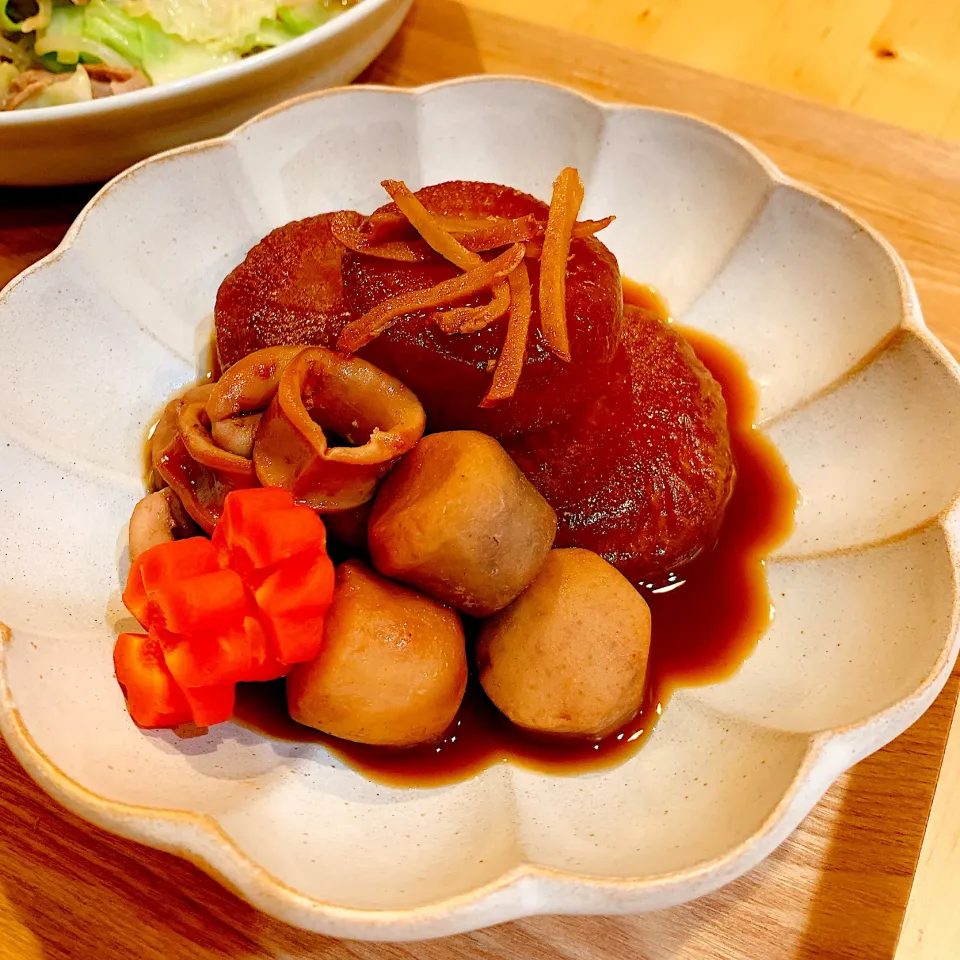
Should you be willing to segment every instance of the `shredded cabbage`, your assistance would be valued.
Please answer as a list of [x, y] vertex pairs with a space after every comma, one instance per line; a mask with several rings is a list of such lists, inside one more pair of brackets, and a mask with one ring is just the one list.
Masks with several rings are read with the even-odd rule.
[[176, 36], [168, 35], [158, 28], [141, 23], [139, 27], [141, 46], [140, 67], [154, 84], [168, 83], [201, 73], [211, 69], [238, 60], [240, 54], [229, 52], [217, 52], [202, 44], [185, 41]]
[[139, 25], [113, 3], [109, 3], [104, 0], [94, 0], [82, 9], [84, 19], [82, 32], [85, 37], [109, 47], [129, 61], [139, 65], [142, 51], [141, 35]]
[[79, 62], [80, 56], [79, 45], [83, 37], [84, 17], [83, 10], [76, 6], [57, 6], [52, 12], [49, 24], [46, 29], [39, 33], [34, 45], [34, 51], [38, 56], [43, 57], [50, 53], [59, 65], [74, 65]]
[[114, 67], [129, 68], [131, 64], [110, 47], [91, 39], [81, 36], [60, 35], [48, 33], [35, 44], [35, 51], [42, 56], [53, 53], [58, 64], [66, 65], [76, 64], [82, 60], [86, 62], [100, 62]]
[[[56, 7], [49, 29], [39, 32], [34, 48], [50, 69], [58, 69], [57, 65], [96, 61], [119, 67], [138, 67], [155, 84], [164, 83], [194, 75], [238, 59], [238, 54], [216, 52], [201, 44], [191, 43], [166, 33], [149, 18], [135, 18], [124, 12], [117, 3], [106, 0], [91, 0], [90, 4], [80, 7]], [[47, 60], [52, 54], [55, 64]]]
[[122, 7], [134, 17], [149, 16], [166, 32], [190, 41], [209, 44], [219, 52], [241, 49], [249, 37], [257, 33], [263, 20], [275, 20], [277, 15], [277, 4], [276, 0], [170, 0], [122, 0]]
[[0, 62], [0, 105], [1, 105], [9, 90], [11, 83], [19, 74], [19, 70], [13, 63], [5, 62]]
[[290, 30], [281, 22], [276, 20], [263, 20], [256, 34], [246, 37], [240, 52], [245, 54], [249, 52], [272, 48], [284, 44], [298, 35]]
[[278, 7], [277, 15], [280, 20], [288, 29], [296, 35], [301, 35], [328, 21], [336, 15], [337, 11], [329, 2], [310, 2]]

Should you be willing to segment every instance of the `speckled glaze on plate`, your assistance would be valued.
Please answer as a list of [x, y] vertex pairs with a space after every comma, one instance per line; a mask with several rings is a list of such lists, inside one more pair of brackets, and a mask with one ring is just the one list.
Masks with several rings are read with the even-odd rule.
[[[842, 209], [787, 178], [756, 150], [726, 132], [688, 117], [647, 109], [602, 105], [557, 86], [492, 77], [405, 91], [371, 88], [339, 89], [276, 108], [227, 137], [153, 159], [119, 177], [95, 198], [59, 248], [0, 295], [6, 413], [0, 428], [0, 618], [9, 625], [0, 659], [0, 727], [18, 757], [41, 785], [71, 809], [107, 829], [189, 857], [262, 909], [295, 924], [338, 937], [409, 940], [448, 934], [536, 913], [626, 913], [661, 908], [705, 894], [749, 870], [787, 836], [841, 772], [894, 737], [920, 716], [944, 684], [957, 654], [957, 497], [960, 490], [960, 376], [954, 362], [923, 324], [913, 287], [900, 260], [881, 238]], [[380, 179], [401, 177], [414, 186], [454, 178], [494, 180], [543, 196], [562, 165], [577, 164], [587, 184], [584, 216], [619, 215], [605, 236], [627, 276], [658, 285], [682, 323], [717, 334], [739, 351], [761, 389], [761, 426], [777, 443], [802, 494], [794, 532], [766, 566], [776, 616], [756, 651], [729, 681], [676, 692], [647, 745], [621, 766], [582, 777], [552, 777], [501, 764], [461, 784], [433, 789], [392, 789], [367, 781], [316, 745], [276, 742], [229, 723], [193, 741], [137, 730], [128, 719], [111, 668], [112, 639], [128, 620], [120, 601], [127, 518], [140, 493], [142, 432], [164, 398], [193, 378], [219, 281], [269, 229], [296, 217], [344, 207], [368, 211], [381, 202]]]

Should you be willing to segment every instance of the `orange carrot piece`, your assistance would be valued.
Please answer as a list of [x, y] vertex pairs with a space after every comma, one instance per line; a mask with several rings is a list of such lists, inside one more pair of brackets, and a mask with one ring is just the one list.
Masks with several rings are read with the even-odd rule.
[[566, 274], [572, 233], [584, 195], [583, 184], [576, 169], [568, 166], [560, 174], [554, 184], [549, 216], [543, 242], [539, 291], [540, 325], [548, 346], [555, 355], [568, 363], [571, 359], [566, 318]]
[[122, 633], [117, 639], [113, 654], [115, 675], [123, 691], [128, 711], [136, 724], [143, 728], [175, 727], [193, 719], [189, 705], [166, 665], [162, 652], [157, 641], [144, 634]]
[[347, 353], [353, 353], [384, 332], [400, 317], [412, 312], [435, 309], [494, 285], [498, 280], [509, 275], [523, 259], [524, 251], [522, 246], [514, 245], [498, 257], [488, 262], [479, 259], [479, 265], [463, 274], [425, 290], [412, 291], [383, 302], [362, 317], [348, 324], [339, 337], [338, 349]]
[[509, 275], [509, 283], [511, 299], [511, 309], [503, 346], [499, 355], [491, 386], [481, 403], [481, 407], [491, 407], [503, 400], [513, 397], [518, 386], [525, 361], [532, 309], [532, 296], [529, 275], [525, 262], [521, 261], [520, 265]]

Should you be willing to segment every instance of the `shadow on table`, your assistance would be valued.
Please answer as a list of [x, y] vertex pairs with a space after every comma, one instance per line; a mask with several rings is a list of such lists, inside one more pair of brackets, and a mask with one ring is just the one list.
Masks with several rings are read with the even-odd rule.
[[859, 960], [889, 960], [894, 957], [942, 761], [944, 738], [956, 703], [960, 673], [956, 672], [929, 711], [909, 730], [883, 750], [862, 762], [847, 775], [842, 801], [798, 957], [822, 960], [855, 958]]
[[45, 225], [52, 223], [69, 222], [101, 186], [101, 184], [83, 184], [73, 186], [25, 188], [0, 186], [0, 228]]
[[41, 188], [20, 188], [0, 187], [0, 289], [17, 274], [50, 251], [59, 243], [70, 224], [100, 185], [83, 185], [73, 187]]

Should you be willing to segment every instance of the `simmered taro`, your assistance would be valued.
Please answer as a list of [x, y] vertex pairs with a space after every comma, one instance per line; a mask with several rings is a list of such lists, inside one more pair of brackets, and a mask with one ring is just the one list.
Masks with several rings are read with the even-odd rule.
[[508, 607], [483, 623], [476, 651], [481, 685], [494, 704], [516, 725], [542, 733], [600, 738], [619, 728], [636, 714], [642, 703], [652, 624], [647, 605], [635, 588], [603, 558], [583, 549], [552, 550], [532, 584]]
[[556, 519], [554, 512], [516, 467], [496, 440], [474, 431], [457, 431], [430, 435], [422, 440], [385, 479], [375, 500], [368, 528], [368, 544], [374, 565], [383, 574], [410, 584], [431, 596], [471, 615], [485, 616], [507, 605], [534, 578], [555, 537]]
[[381, 577], [358, 561], [349, 561], [338, 567], [333, 602], [328, 612], [321, 651], [313, 661], [295, 667], [286, 680], [289, 714], [298, 722], [345, 740], [388, 746], [410, 746], [440, 737], [452, 721], [466, 689], [467, 669], [464, 633], [457, 613], [439, 603]]

